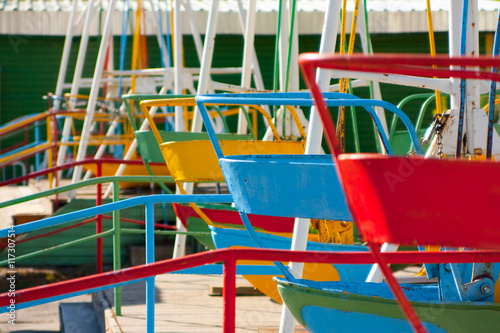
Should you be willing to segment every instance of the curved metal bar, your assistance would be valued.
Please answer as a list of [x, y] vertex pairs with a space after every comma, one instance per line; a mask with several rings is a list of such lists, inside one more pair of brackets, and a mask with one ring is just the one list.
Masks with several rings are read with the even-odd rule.
[[[246, 213], [242, 212], [239, 212], [240, 216], [245, 227], [250, 237], [258, 247], [264, 249], [268, 248], [263, 242], [253, 227]], [[275, 261], [274, 260], [274, 264], [279, 270], [288, 280], [293, 281], [295, 280], [294, 276], [291, 274], [287, 267], [284, 266], [281, 262]]]
[[[397, 107], [401, 109], [409, 102], [420, 98], [427, 98], [433, 95], [432, 93], [423, 93], [421, 94], [414, 94], [406, 97], [397, 104]], [[397, 121], [398, 117], [394, 115], [392, 120], [391, 125], [389, 132], [389, 139], [391, 143], [396, 130]]]
[[[375, 112], [371, 107], [374, 106], [379, 106], [397, 115], [402, 121], [408, 130], [410, 138], [418, 154], [423, 154], [420, 144], [413, 125], [407, 115], [401, 110], [392, 104], [384, 101], [367, 99], [365, 100], [350, 94], [331, 92], [333, 93], [325, 93], [326, 102], [328, 107], [337, 106], [362, 106], [372, 116], [381, 137], [388, 151], [391, 152], [389, 142], [378, 117]], [[260, 96], [253, 97], [257, 94], [241, 94], [239, 98], [236, 94], [220, 94], [223, 96], [209, 95], [201, 95], [194, 97], [205, 122], [209, 119], [203, 116], [206, 111], [205, 104], [220, 103], [248, 105], [257, 103], [261, 104], [276, 105], [312, 106], [313, 100], [309, 97], [307, 93], [298, 95], [303, 98], [295, 98], [291, 97], [294, 93], [275, 93], [273, 94], [261, 93]], [[211, 137], [210, 133], [214, 129], [210, 129], [206, 122], [207, 131], [211, 139], [219, 159], [223, 157], [222, 151], [215, 137], [215, 131]], [[280, 94], [280, 98], [269, 98], [268, 96]]]

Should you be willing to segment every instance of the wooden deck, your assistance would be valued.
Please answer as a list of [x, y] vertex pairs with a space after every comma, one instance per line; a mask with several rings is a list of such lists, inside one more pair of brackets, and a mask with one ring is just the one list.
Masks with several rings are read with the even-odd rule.
[[[219, 296], [210, 296], [211, 286], [222, 286], [223, 282], [222, 276], [166, 274], [156, 277], [156, 283], [155, 332], [201, 332], [206, 333], [213, 332], [222, 333], [223, 299]], [[265, 296], [236, 296], [236, 332], [250, 332], [271, 333], [278, 332], [281, 313], [281, 306]], [[141, 333], [145, 332], [146, 323], [145, 290], [145, 281], [123, 287], [122, 316], [113, 316], [111, 311], [106, 311], [108, 332]], [[237, 277], [237, 287], [250, 285], [241, 277]], [[112, 300], [113, 296], [112, 290], [107, 290], [106, 295], [107, 300]], [[307, 332], [303, 328], [297, 326], [296, 332]]]

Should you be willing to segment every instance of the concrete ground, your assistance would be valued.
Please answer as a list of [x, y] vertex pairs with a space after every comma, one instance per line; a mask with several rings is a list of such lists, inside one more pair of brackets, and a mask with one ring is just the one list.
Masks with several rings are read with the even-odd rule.
[[24, 309], [16, 310], [16, 317], [15, 326], [8, 323], [9, 318], [7, 314], [0, 314], [0, 333], [14, 332], [21, 333], [34, 333], [38, 332], [49, 333], [56, 333], [60, 332], [59, 313], [59, 303], [82, 302], [91, 302], [91, 294], [83, 295], [59, 301]]

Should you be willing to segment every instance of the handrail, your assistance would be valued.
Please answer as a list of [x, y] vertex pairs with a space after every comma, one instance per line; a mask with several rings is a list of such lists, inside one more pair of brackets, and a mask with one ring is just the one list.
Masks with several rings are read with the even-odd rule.
[[0, 204], [0, 208], [7, 207], [18, 203], [32, 200], [47, 196], [66, 192], [70, 191], [75, 190], [82, 187], [87, 186], [111, 182], [165, 182], [173, 182], [173, 178], [170, 176], [103, 176], [103, 177], [88, 179], [90, 180], [84, 180], [77, 183], [71, 184], [48, 190], [36, 193], [20, 198], [2, 202]]
[[[56, 195], [56, 204], [58, 204], [58, 194], [61, 193], [75, 190], [81, 187], [93, 185], [97, 185], [96, 206], [102, 205], [101, 193], [102, 189], [102, 183], [112, 182], [116, 193], [119, 182], [155, 182], [161, 184], [172, 182], [172, 178], [167, 176], [141, 176], [101, 177], [101, 167], [103, 163], [121, 163], [121, 161], [112, 159], [99, 159], [101, 160], [87, 159], [89, 160], [76, 161], [37, 172], [5, 182], [0, 183], [0, 185], [5, 185], [19, 182], [68, 168], [78, 165], [96, 163], [97, 165], [97, 178], [95, 178], [77, 183], [68, 185], [22, 197], [6, 201], [0, 203], [0, 208], [7, 207], [16, 204], [52, 195]], [[102, 237], [97, 238], [96, 259], [97, 272], [102, 272]], [[102, 232], [102, 221], [103, 215], [97, 214], [95, 218], [96, 222], [96, 233], [99, 234]], [[131, 164], [143, 164], [139, 161], [127, 161]], [[116, 202], [119, 198], [118, 193], [113, 198]], [[114, 226], [119, 218], [114, 216]], [[112, 242], [119, 243], [119, 236]], [[120, 268], [121, 264], [116, 264], [115, 268]], [[51, 247], [52, 251], [58, 247]]]
[[[47, 299], [51, 300], [56, 297], [64, 295], [69, 298], [74, 294], [84, 291], [93, 292], [118, 286], [144, 279], [153, 278], [157, 275], [217, 262], [224, 262], [224, 289], [223, 293], [224, 303], [223, 326], [224, 332], [235, 332], [236, 262], [240, 260], [286, 261], [348, 264], [352, 263], [361, 264], [372, 264], [376, 262], [370, 252], [341, 252], [301, 251], [258, 249], [220, 249], [207, 252], [192, 254], [177, 259], [169, 259], [110, 272], [102, 273], [46, 285], [18, 290], [13, 298], [8, 292], [0, 294], [0, 312], [8, 311], [13, 300], [15, 305]], [[437, 252], [401, 251], [399, 252], [384, 252], [380, 254], [389, 264], [424, 263], [446, 263], [459, 261], [468, 262], [497, 262], [500, 258], [500, 251], [459, 251]], [[147, 323], [155, 320], [147, 317]]]
[[[107, 158], [102, 158], [100, 159], [87, 159], [79, 161], [74, 161], [61, 165], [30, 173], [24, 176], [0, 182], [0, 187], [14, 184], [18, 183], [34, 178], [46, 175], [54, 172], [71, 168], [78, 165], [97, 164], [121, 164], [142, 165], [144, 162], [137, 160], [123, 160]], [[163, 166], [163, 163], [157, 163], [153, 162], [149, 164], [155, 165], [159, 165]]]
[[[6, 155], [0, 159], [0, 168], [10, 165], [18, 161], [23, 160], [47, 150], [50, 152], [58, 146], [61, 145], [75, 145], [75, 142], [66, 142], [68, 141], [57, 142], [57, 135], [56, 130], [49, 128], [55, 123], [55, 116], [66, 116], [85, 115], [85, 111], [71, 110], [62, 110], [58, 111], [50, 110], [24, 118], [22, 117], [17, 121], [15, 120], [10, 123], [0, 127], [0, 137], [19, 130], [25, 130], [28, 125], [34, 124], [42, 119], [47, 118], [47, 141], [43, 142], [24, 151], [14, 152], [10, 155]], [[112, 144], [120, 144], [123, 142], [113, 141]], [[53, 159], [49, 158], [49, 167], [52, 160]], [[49, 121], [50, 118], [54, 118], [54, 121]], [[51, 136], [50, 133], [51, 129], [53, 131]], [[112, 142], [108, 142], [109, 145]]]
[[57, 111], [51, 110], [47, 111], [25, 117], [21, 117], [13, 120], [9, 123], [5, 124], [0, 127], [0, 137], [16, 130], [23, 129], [28, 125], [33, 124], [42, 119], [54, 116], [68, 116], [82, 114], [80, 115], [85, 115], [85, 111], [71, 110], [61, 110]]
[[[199, 202], [216, 203], [232, 203], [232, 196], [228, 194], [205, 194], [183, 195], [161, 194], [152, 195], [129, 198], [95, 207], [88, 208], [81, 211], [71, 212], [66, 214], [48, 217], [48, 218], [19, 225], [13, 227], [16, 234], [22, 233], [58, 225], [75, 220], [92, 217], [96, 215], [109, 213], [118, 210], [142, 205], [160, 203], [188, 203], [194, 200]], [[102, 177], [98, 179], [91, 179], [86, 181], [82, 181], [76, 184], [71, 184], [63, 187], [66, 191], [70, 191], [76, 188], [80, 183], [85, 182], [89, 183], [93, 181], [106, 179], [105, 182], [115, 181], [123, 179], [129, 181], [135, 178], [146, 179], [155, 178], [150, 176], [111, 176], [109, 177]], [[0, 229], [0, 237], [7, 237], [10, 228]], [[147, 227], [150, 226], [151, 222], [147, 222]], [[156, 178], [171, 178], [158, 176]], [[1, 203], [3, 208], [6, 206]], [[33, 195], [28, 196], [33, 198]]]
[[[145, 215], [146, 219], [146, 262], [150, 263], [154, 262], [154, 207], [155, 203], [199, 203], [203, 202], [212, 203], [229, 203], [233, 201], [231, 195], [177, 195], [173, 194], [159, 195], [154, 195], [131, 198], [118, 201], [116, 190], [113, 198], [114, 202], [98, 206], [85, 209], [81, 211], [71, 212], [63, 215], [53, 216], [40, 220], [0, 230], [0, 237], [6, 237], [10, 234], [19, 234], [54, 226], [73, 221], [113, 212], [113, 229], [114, 234], [113, 241], [113, 269], [117, 270], [121, 268], [121, 264], [119, 254], [120, 234], [121, 232], [119, 210], [142, 205], [146, 207]], [[116, 176], [112, 177], [104, 177], [82, 181], [77, 184], [72, 184], [61, 188], [67, 191], [79, 186], [82, 183], [91, 183], [100, 181], [104, 181], [108, 182], [114, 179], [113, 183], [115, 190], [118, 186], [117, 179], [153, 179], [170, 178], [172, 177], [130, 176]], [[148, 298], [148, 303], [154, 304], [154, 281], [147, 282]], [[118, 289], [115, 293], [116, 314], [120, 316], [121, 310], [121, 293]], [[100, 235], [94, 235], [93, 237], [100, 239]], [[60, 190], [58, 189], [44, 192], [50, 192]], [[29, 197], [33, 198], [34, 194]]]

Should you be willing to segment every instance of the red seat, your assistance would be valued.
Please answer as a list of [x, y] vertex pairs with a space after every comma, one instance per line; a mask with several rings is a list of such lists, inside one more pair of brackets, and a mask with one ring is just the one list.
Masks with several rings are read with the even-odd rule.
[[[500, 59], [489, 57], [467, 57], [453, 58], [438, 56], [388, 54], [372, 56], [356, 55], [349, 56], [311, 54], [299, 55], [299, 63], [306, 82], [310, 89], [323, 122], [326, 139], [333, 153], [338, 173], [344, 188], [349, 206], [362, 237], [366, 240], [401, 308], [417, 332], [426, 332], [423, 326], [379, 252], [381, 243], [387, 242], [411, 245], [441, 245], [463, 247], [500, 249], [500, 222], [496, 215], [496, 204], [500, 203], [500, 164], [493, 162], [471, 162], [463, 160], [443, 160], [386, 156], [374, 154], [340, 154], [334, 124], [315, 79], [314, 69], [319, 68], [434, 77], [432, 76], [483, 79], [500, 81], [500, 75], [483, 68], [488, 66], [500, 67]], [[459, 69], [466, 66], [478, 66], [473, 69]], [[457, 257], [457, 264], [465, 259]]]
[[500, 202], [500, 164], [495, 162], [473, 162], [462, 160], [444, 160], [388, 156], [373, 154], [343, 154], [338, 157], [338, 165], [346, 193], [354, 218], [364, 239], [377, 243], [390, 242], [411, 245], [435, 245], [480, 248], [500, 248], [500, 219], [497, 213], [493, 211]]

